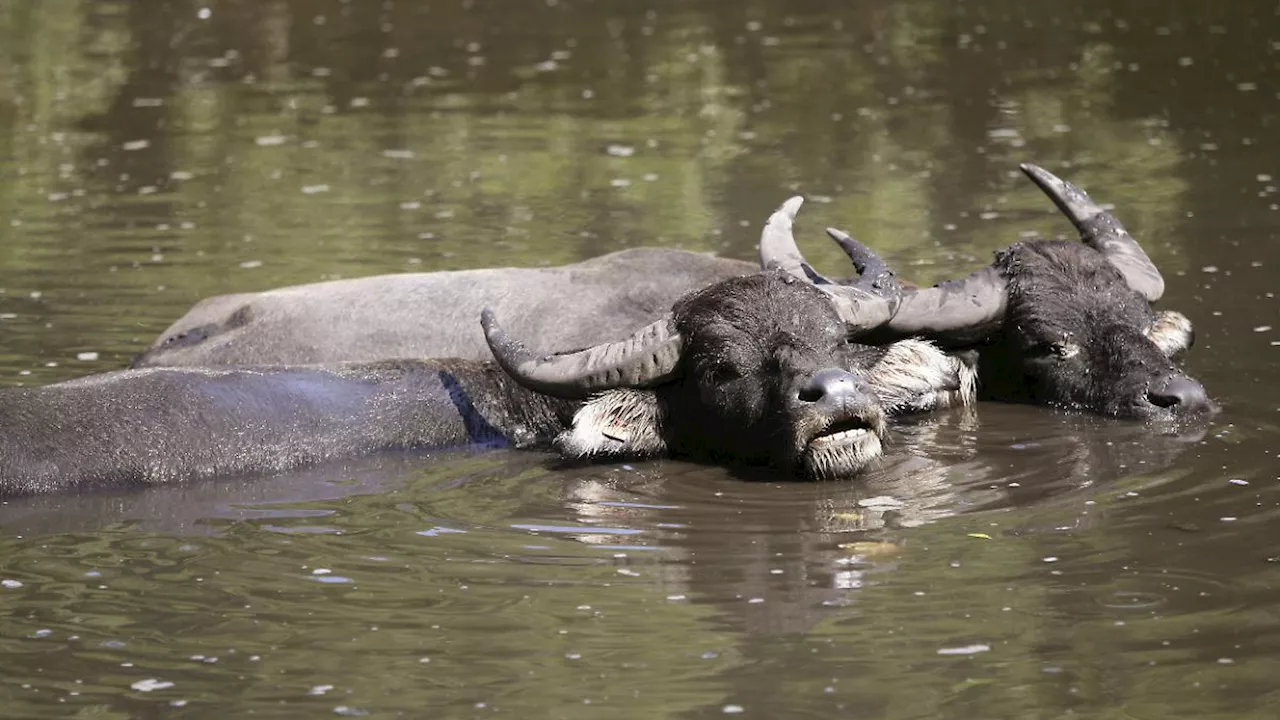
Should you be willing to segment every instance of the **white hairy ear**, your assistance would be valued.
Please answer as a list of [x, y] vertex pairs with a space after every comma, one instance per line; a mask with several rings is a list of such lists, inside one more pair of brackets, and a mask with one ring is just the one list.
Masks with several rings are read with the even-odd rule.
[[1190, 320], [1179, 312], [1165, 310], [1157, 313], [1156, 318], [1146, 331], [1146, 335], [1166, 356], [1173, 358], [1190, 348], [1194, 341], [1194, 331]]
[[922, 412], [956, 406], [968, 406], [974, 402], [976, 389], [976, 358], [967, 355], [946, 353], [931, 343], [921, 340], [909, 339], [887, 345], [883, 354], [865, 373], [865, 379], [879, 397], [887, 412], [891, 414]]
[[668, 448], [662, 436], [662, 405], [654, 392], [630, 389], [617, 389], [601, 393], [584, 404], [575, 414], [571, 428], [561, 433], [555, 440], [555, 446], [564, 455], [577, 458], [595, 457], [600, 458], [645, 457], [664, 454]]

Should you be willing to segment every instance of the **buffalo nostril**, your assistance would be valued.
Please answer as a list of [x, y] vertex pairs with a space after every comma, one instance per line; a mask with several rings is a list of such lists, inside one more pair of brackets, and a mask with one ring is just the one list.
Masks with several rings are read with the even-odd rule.
[[1147, 398], [1152, 404], [1164, 408], [1178, 410], [1194, 410], [1209, 407], [1209, 400], [1203, 387], [1199, 382], [1184, 376], [1173, 376], [1148, 391]]
[[799, 390], [797, 396], [801, 402], [810, 403], [815, 403], [828, 399], [845, 397], [862, 393], [863, 389], [857, 377], [842, 369], [830, 368], [815, 373]]
[[799, 389], [798, 398], [799, 400], [806, 403], [811, 403], [819, 401], [824, 395], [823, 388], [814, 385], [811, 383]]

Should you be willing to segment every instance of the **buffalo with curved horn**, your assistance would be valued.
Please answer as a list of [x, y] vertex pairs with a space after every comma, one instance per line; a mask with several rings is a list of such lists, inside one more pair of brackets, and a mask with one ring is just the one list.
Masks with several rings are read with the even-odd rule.
[[[812, 477], [844, 477], [858, 470], [879, 453], [885, 413], [934, 408], [967, 401], [971, 387], [966, 365], [925, 345], [897, 344], [878, 349], [849, 341], [890, 319], [894, 303], [857, 285], [831, 285], [771, 269], [762, 273], [727, 280], [685, 297], [668, 314], [624, 339], [565, 354], [541, 355], [512, 340], [491, 311], [484, 311], [482, 322], [488, 343], [502, 369], [524, 387], [560, 398], [583, 399], [608, 390], [626, 389], [596, 396], [578, 412], [576, 429], [559, 439], [561, 449], [573, 455], [597, 454], [612, 441], [645, 448], [656, 447], [687, 455], [721, 457], [771, 464]], [[801, 201], [793, 197], [765, 225], [762, 243], [789, 228]]]
[[[1036, 403], [1115, 416], [1155, 419], [1210, 412], [1215, 408], [1201, 385], [1174, 364], [1193, 341], [1191, 322], [1176, 311], [1154, 311], [1150, 305], [1162, 296], [1165, 284], [1158, 270], [1118, 220], [1077, 187], [1034, 165], [1024, 163], [1020, 168], [1080, 230], [1082, 243], [1047, 240], [1018, 243], [998, 252], [992, 265], [962, 278], [921, 290], [904, 288], [875, 253], [835, 228], [827, 230], [874, 283], [873, 290], [896, 305], [891, 318], [876, 331], [877, 338], [927, 337], [951, 348], [972, 347], [980, 351], [979, 378], [982, 398]], [[802, 269], [806, 266], [789, 234], [761, 247], [761, 265]]]
[[[773, 270], [719, 282], [679, 300], [668, 315], [625, 339], [562, 355], [539, 357], [508, 337], [490, 311], [483, 316], [483, 330], [496, 360], [416, 359], [329, 365], [136, 369], [92, 376], [44, 387], [0, 390], [0, 495], [161, 484], [219, 475], [272, 472], [385, 451], [475, 444], [558, 447], [567, 456], [637, 457], [672, 452], [706, 459], [773, 464], [785, 472], [820, 478], [848, 478], [879, 455], [887, 415], [969, 401], [971, 368], [925, 341], [908, 340], [883, 347], [853, 345], [849, 337], [889, 318], [891, 303], [860, 287], [820, 287]], [[789, 222], [798, 201], [777, 212], [770, 224]], [[854, 306], [866, 308], [879, 321], [865, 322]]]

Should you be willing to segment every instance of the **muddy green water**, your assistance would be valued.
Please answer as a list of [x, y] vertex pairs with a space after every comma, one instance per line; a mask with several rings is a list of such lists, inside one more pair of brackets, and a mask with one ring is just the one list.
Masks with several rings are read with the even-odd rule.
[[381, 457], [278, 476], [130, 493], [10, 501], [0, 507], [0, 717], [256, 717], [775, 718], [1276, 718], [1280, 700], [1280, 396], [1274, 371], [1280, 356], [1280, 17], [1274, 0], [1034, 3], [1017, 0], [740, 0], [340, 1], [0, 0], [0, 386], [40, 384], [120, 367], [201, 296], [381, 272], [567, 262], [623, 247], [666, 244], [750, 259], [761, 221], [788, 194], [808, 195], [800, 240], [825, 269], [841, 267], [817, 229], [844, 225], [920, 282], [969, 271], [1021, 236], [1067, 234], [1070, 228], [1016, 171], [1017, 161], [1035, 160], [1111, 203], [1167, 275], [1165, 306], [1190, 315], [1199, 335], [1187, 364], [1226, 408], [1209, 426], [1171, 431], [997, 404], [901, 427], [884, 463], [855, 484], [790, 484], [755, 473], [670, 462], [566, 468], [540, 453], [494, 452]]

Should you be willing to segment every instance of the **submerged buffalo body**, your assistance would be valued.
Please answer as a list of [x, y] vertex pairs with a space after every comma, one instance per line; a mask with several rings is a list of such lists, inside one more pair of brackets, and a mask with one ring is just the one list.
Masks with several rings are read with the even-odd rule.
[[[136, 367], [322, 363], [378, 360], [406, 357], [451, 357], [486, 359], [490, 353], [476, 319], [487, 305], [524, 338], [536, 338], [539, 346], [558, 349], [579, 348], [620, 338], [663, 315], [680, 297], [719, 281], [756, 272], [755, 264], [674, 249], [640, 248], [620, 251], [575, 264], [545, 268], [506, 268], [386, 275], [300, 285], [261, 292], [217, 296], [203, 300], [172, 325], [132, 365]], [[571, 310], [581, 321], [565, 322], [564, 313]]]
[[[972, 347], [979, 352], [979, 397], [1026, 402], [1121, 417], [1167, 419], [1210, 412], [1215, 408], [1200, 384], [1175, 364], [1194, 339], [1190, 320], [1175, 311], [1155, 311], [1150, 305], [1163, 295], [1164, 283], [1159, 271], [1113, 215], [1097, 205], [1082, 190], [1029, 163], [1021, 168], [1080, 230], [1082, 243], [1049, 240], [1019, 243], [998, 252], [994, 264], [962, 279], [921, 290], [904, 288], [875, 253], [838, 230], [828, 230], [863, 273], [863, 282], [893, 304], [892, 316], [876, 333], [883, 340], [919, 335], [950, 347]], [[805, 278], [811, 274], [788, 229], [762, 238], [762, 263]]]
[[380, 451], [480, 443], [555, 445], [568, 456], [632, 457], [672, 453], [710, 459], [772, 464], [785, 472], [816, 478], [848, 477], [879, 455], [887, 415], [968, 402], [973, 374], [965, 364], [925, 342], [910, 340], [875, 348], [849, 341], [886, 319], [888, 302], [858, 286], [826, 288], [773, 271], [728, 279], [681, 299], [667, 314], [626, 338], [551, 357], [532, 352], [508, 336], [491, 311], [484, 314], [483, 331], [494, 360], [406, 360], [305, 367], [131, 369], [39, 388], [2, 390], [0, 401], [0, 494], [23, 494], [76, 488], [142, 485], [206, 476], [271, 471]]

